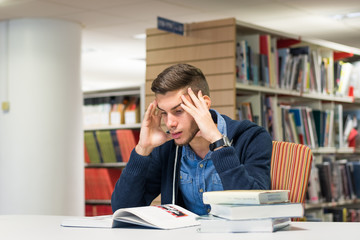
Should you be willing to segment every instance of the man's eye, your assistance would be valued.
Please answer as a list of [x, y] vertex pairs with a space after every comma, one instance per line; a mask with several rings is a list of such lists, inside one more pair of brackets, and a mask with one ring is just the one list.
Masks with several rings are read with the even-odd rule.
[[176, 110], [175, 113], [178, 114], [182, 113], [183, 112], [182, 108], [181, 110]]
[[166, 115], [166, 112], [161, 112], [161, 115]]

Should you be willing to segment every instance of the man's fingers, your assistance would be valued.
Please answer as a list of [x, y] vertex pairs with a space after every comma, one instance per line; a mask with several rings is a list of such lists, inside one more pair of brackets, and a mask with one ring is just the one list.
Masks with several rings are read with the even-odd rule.
[[194, 113], [196, 109], [196, 107], [191, 103], [190, 102], [184, 95], [181, 96], [183, 103], [182, 102], [181, 106], [183, 109], [194, 117]]
[[146, 111], [144, 116], [144, 120], [148, 120], [154, 107], [154, 103], [156, 101], [151, 102], [153, 103], [150, 103]]
[[197, 98], [196, 96], [192, 89], [190, 88], [188, 88], [188, 93], [190, 97], [194, 103], [196, 107], [200, 107], [201, 106], [200, 103], [198, 96]]

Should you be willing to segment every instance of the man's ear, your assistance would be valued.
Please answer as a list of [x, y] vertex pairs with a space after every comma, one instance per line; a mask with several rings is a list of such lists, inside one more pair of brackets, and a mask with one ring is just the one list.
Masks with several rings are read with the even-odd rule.
[[205, 95], [203, 97], [207, 105], [208, 109], [210, 109], [211, 105], [211, 98], [209, 96]]

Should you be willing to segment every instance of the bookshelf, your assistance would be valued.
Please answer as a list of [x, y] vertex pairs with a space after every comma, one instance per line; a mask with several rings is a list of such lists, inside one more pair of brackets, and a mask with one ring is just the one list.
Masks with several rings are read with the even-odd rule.
[[115, 184], [128, 160], [132, 149], [136, 143], [141, 125], [140, 120], [144, 111], [144, 83], [140, 86], [118, 89], [84, 92], [84, 141], [85, 161], [84, 165], [85, 177], [85, 208], [86, 216], [91, 216], [112, 214], [110, 198]]
[[[163, 69], [177, 63], [184, 62], [197, 66], [203, 71], [209, 83], [212, 102], [212, 108], [234, 119], [239, 119], [238, 110], [242, 103], [250, 102], [254, 121], [268, 129], [268, 116], [264, 109], [265, 103], [264, 99], [268, 98], [272, 100], [271, 110], [275, 119], [272, 126], [276, 129], [272, 133], [274, 140], [288, 141], [283, 131], [282, 110], [279, 106], [302, 107], [322, 112], [329, 110], [335, 111], [340, 104], [344, 113], [350, 109], [358, 109], [360, 105], [360, 96], [340, 92], [340, 87], [336, 81], [338, 76], [333, 70], [338, 63], [340, 56], [360, 56], [360, 50], [355, 48], [317, 39], [313, 39], [277, 31], [229, 18], [188, 24], [185, 36], [181, 36], [156, 29], [147, 29], [147, 56], [145, 94], [145, 104], [148, 105], [155, 96], [150, 89], [152, 81]], [[320, 163], [329, 155], [335, 160], [346, 158], [349, 155], [360, 158], [360, 150], [356, 147], [349, 147], [339, 143], [340, 135], [334, 118], [332, 130], [328, 132], [327, 144], [309, 138], [309, 143], [303, 142], [312, 148], [315, 164]], [[295, 57], [295, 48], [308, 48], [308, 58], [298, 57], [299, 61], [303, 63], [303, 70], [307, 70], [306, 78], [301, 78], [304, 84], [299, 86], [286, 83], [282, 84], [278, 77], [281, 70], [274, 49], [286, 48]], [[253, 49], [250, 59], [258, 59], [258, 61], [249, 61], [248, 65], [253, 71], [252, 77], [241, 77], [241, 66], [248, 75], [248, 68], [244, 68], [238, 56], [244, 56], [244, 50], [249, 48]], [[327, 203], [306, 204], [306, 209], [315, 209], [333, 206], [346, 206], [349, 202], [359, 205], [358, 200], [351, 199]], [[267, 48], [261, 48], [260, 43], [265, 41], [259, 36], [267, 36]], [[262, 56], [264, 49], [268, 50], [268, 57], [264, 60]], [[247, 45], [242, 51], [239, 47], [246, 41]], [[292, 78], [299, 79], [299, 75], [292, 76], [290, 71], [289, 80]], [[263, 72], [264, 66], [267, 67], [267, 72]]]

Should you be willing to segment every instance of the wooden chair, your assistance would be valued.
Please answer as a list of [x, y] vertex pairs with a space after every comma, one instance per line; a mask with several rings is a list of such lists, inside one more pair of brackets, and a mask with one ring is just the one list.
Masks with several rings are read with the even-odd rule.
[[290, 190], [289, 196], [289, 200], [294, 203], [304, 203], [311, 167], [313, 156], [310, 148], [305, 145], [287, 142], [283, 142], [273, 141], [272, 155], [271, 162], [271, 189], [280, 190]]

